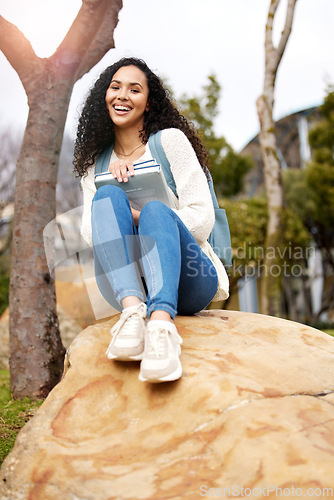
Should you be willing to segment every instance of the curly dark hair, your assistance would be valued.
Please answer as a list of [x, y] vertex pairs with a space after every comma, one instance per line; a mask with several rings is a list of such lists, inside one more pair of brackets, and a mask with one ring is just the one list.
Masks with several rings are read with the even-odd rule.
[[177, 109], [173, 103], [168, 90], [164, 87], [160, 78], [151, 71], [143, 60], [135, 58], [123, 58], [107, 68], [100, 76], [91, 90], [86, 100], [78, 123], [77, 134], [74, 151], [74, 172], [78, 178], [85, 175], [89, 167], [93, 165], [96, 159], [114, 140], [114, 134], [113, 123], [109, 115], [105, 100], [106, 93], [113, 76], [121, 67], [133, 65], [140, 69], [146, 76], [149, 92], [148, 100], [149, 108], [144, 115], [144, 125], [141, 135], [142, 142], [146, 144], [151, 134], [167, 128], [177, 128], [184, 132], [195, 150], [198, 159], [204, 171], [208, 176], [208, 154], [199, 137], [194, 127]]

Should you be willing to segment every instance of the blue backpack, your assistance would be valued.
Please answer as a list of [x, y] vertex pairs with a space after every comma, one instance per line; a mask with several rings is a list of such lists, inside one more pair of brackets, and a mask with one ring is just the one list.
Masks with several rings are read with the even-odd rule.
[[[215, 224], [209, 236], [208, 241], [216, 254], [222, 261], [227, 271], [231, 266], [232, 262], [231, 243], [230, 232], [225, 210], [219, 207], [214, 189], [211, 174], [208, 182], [214, 208], [215, 212]], [[168, 185], [177, 198], [176, 185], [172, 174], [169, 162], [167, 158], [161, 142], [161, 136], [162, 130], [149, 137], [148, 144], [153, 157], [161, 167]], [[98, 158], [96, 164], [95, 173], [101, 173], [108, 170], [110, 158], [113, 149], [113, 145], [105, 150]]]

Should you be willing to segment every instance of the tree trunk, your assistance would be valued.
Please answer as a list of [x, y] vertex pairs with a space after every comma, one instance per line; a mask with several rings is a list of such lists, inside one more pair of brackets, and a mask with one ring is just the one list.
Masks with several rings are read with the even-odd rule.
[[55, 287], [47, 266], [43, 242], [43, 229], [55, 216], [55, 192], [60, 152], [68, 106], [75, 81], [94, 66], [108, 50], [114, 46], [113, 33], [118, 21], [118, 13], [122, 6], [122, 0], [83, 0], [81, 8], [67, 35], [53, 56], [47, 59], [41, 59], [36, 56], [29, 42], [17, 28], [0, 16], [0, 48], [19, 75], [28, 97], [29, 111], [28, 120], [16, 170], [15, 212], [14, 218], [10, 286], [10, 358], [11, 388], [14, 398], [29, 396], [35, 398], [45, 397], [61, 377], [65, 350], [61, 342], [56, 307]]
[[60, 339], [56, 305], [55, 287], [47, 266], [43, 242], [43, 230], [46, 224], [55, 217], [55, 191], [57, 179], [57, 169], [67, 111], [72, 89], [71, 85], [60, 77], [53, 85], [54, 92], [49, 92], [49, 83], [44, 75], [30, 92], [29, 101], [30, 110], [23, 143], [17, 165], [17, 171], [10, 285], [10, 352], [11, 386], [14, 397], [19, 398], [28, 394], [32, 397], [45, 397], [61, 377], [65, 350]]
[[296, 0], [288, 0], [285, 24], [278, 47], [274, 48], [272, 39], [274, 19], [280, 0], [271, 0], [266, 27], [265, 46], [265, 71], [263, 93], [257, 100], [257, 108], [260, 124], [260, 144], [264, 167], [265, 184], [268, 203], [268, 211], [269, 219], [266, 238], [266, 253], [264, 263], [263, 281], [261, 299], [261, 313], [277, 316], [281, 315], [282, 273], [281, 259], [278, 250], [283, 239], [282, 214], [284, 202], [280, 163], [277, 154], [277, 148], [273, 115], [275, 81], [278, 68], [289, 38], [291, 31]]
[[261, 299], [261, 313], [279, 316], [281, 312], [281, 300], [282, 286], [281, 263], [277, 249], [279, 248], [283, 238], [284, 230], [282, 223], [282, 214], [284, 199], [281, 174], [281, 168], [276, 151], [277, 147], [276, 145], [275, 128], [272, 116], [272, 109], [264, 95], [257, 100], [257, 107], [261, 125], [260, 136], [260, 142], [262, 155], [264, 166], [264, 174], [269, 216], [267, 230], [265, 246], [264, 272], [262, 276], [263, 281]]

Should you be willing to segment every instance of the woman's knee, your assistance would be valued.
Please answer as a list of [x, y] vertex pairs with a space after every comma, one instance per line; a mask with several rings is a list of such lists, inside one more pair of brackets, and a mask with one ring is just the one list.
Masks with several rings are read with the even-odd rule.
[[149, 202], [145, 205], [141, 211], [139, 221], [143, 220], [144, 218], [148, 218], [149, 220], [153, 218], [163, 216], [163, 217], [170, 212], [170, 210], [165, 204], [160, 201], [156, 200], [154, 200]]
[[128, 199], [126, 193], [120, 188], [116, 186], [108, 185], [104, 185], [99, 188], [95, 194], [92, 205], [92, 213], [109, 210], [111, 206], [116, 210], [126, 211], [126, 209], [130, 211], [130, 207]]
[[99, 187], [96, 192], [94, 196], [93, 201], [108, 198], [112, 199], [116, 198], [127, 199], [127, 195], [126, 194], [120, 187], [112, 185], [104, 185], [100, 187]]

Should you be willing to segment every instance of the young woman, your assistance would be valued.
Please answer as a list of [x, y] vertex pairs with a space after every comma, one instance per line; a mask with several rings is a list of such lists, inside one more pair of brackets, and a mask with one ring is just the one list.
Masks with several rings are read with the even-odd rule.
[[[79, 121], [74, 157], [74, 171], [80, 176], [84, 198], [84, 209], [81, 232], [86, 241], [93, 246], [96, 280], [103, 296], [113, 305], [115, 297], [123, 313], [111, 331], [112, 339], [107, 352], [108, 358], [122, 360], [142, 360], [139, 377], [141, 381], [158, 382], [175, 380], [181, 377], [182, 367], [179, 359], [181, 339], [174, 324], [175, 314], [191, 315], [206, 307], [212, 301], [228, 298], [228, 280], [225, 269], [207, 241], [214, 223], [214, 210], [207, 180], [206, 151], [192, 127], [175, 107], [160, 80], [141, 59], [124, 58], [103, 72], [88, 96]], [[139, 211], [132, 208], [124, 191], [118, 186], [105, 185], [96, 190], [94, 182], [95, 160], [110, 144], [114, 145], [108, 169], [121, 184], [134, 175], [133, 162], [153, 159], [148, 142], [150, 135], [162, 130], [161, 143], [170, 165], [176, 186], [177, 196], [170, 192], [174, 205], [173, 210], [157, 200], [149, 202]], [[138, 259], [143, 267], [143, 281], [138, 270]]]

